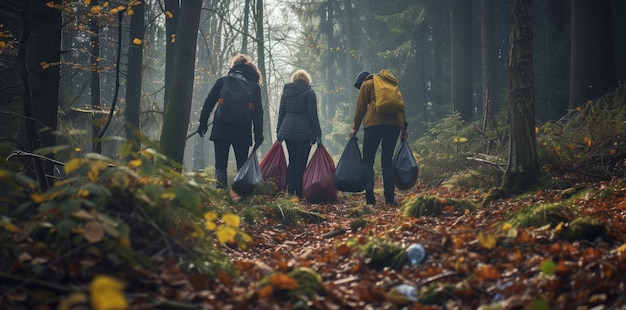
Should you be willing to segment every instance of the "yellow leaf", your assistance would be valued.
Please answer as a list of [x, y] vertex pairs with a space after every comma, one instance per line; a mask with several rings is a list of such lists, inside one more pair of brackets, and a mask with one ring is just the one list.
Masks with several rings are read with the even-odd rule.
[[564, 223], [563, 222], [559, 222], [559, 224], [557, 224], [557, 226], [553, 229], [552, 233], [556, 235], [557, 234], [562, 231]]
[[134, 168], [132, 169], [140, 167], [142, 165], [142, 161], [139, 159], [135, 159], [137, 160], [133, 160], [129, 162], [128, 167], [130, 168]]
[[101, 11], [101, 7], [98, 5], [91, 7], [90, 12], [93, 14], [99, 14]]
[[214, 221], [216, 220], [218, 216], [217, 213], [213, 212], [206, 212], [204, 215], [204, 219], [207, 221]]
[[133, 40], [133, 44], [137, 45], [141, 45], [142, 44], [142, 40], [138, 38], [134, 38]]
[[18, 227], [13, 224], [9, 222], [7, 223], [0, 223], [0, 227], [9, 232], [17, 232], [19, 230]]
[[123, 293], [124, 283], [111, 277], [104, 275], [97, 275], [92, 281], [89, 288], [91, 304], [92, 308], [96, 310], [102, 310], [125, 309], [129, 308], [128, 302]]
[[134, 12], [133, 10], [129, 8], [127, 11], [127, 15], [130, 16], [131, 16], [135, 13]]
[[81, 148], [79, 147], [77, 147], [73, 150], [76, 152], [80, 152], [81, 150]]
[[160, 198], [164, 200], [168, 200], [173, 199], [176, 197], [175, 193], [171, 192], [165, 192], [167, 193], [163, 193]]
[[537, 127], [535, 127], [535, 133], [538, 134], [539, 132], [539, 128]]
[[109, 6], [109, 2], [107, 1], [103, 3], [103, 7], [106, 8], [110, 7]]
[[216, 229], [217, 225], [216, 226], [215, 222], [210, 221], [205, 223], [205, 227], [209, 230], [211, 230], [211, 231]]
[[626, 243], [622, 245], [617, 248], [616, 250], [618, 253], [625, 252], [626, 250]]
[[253, 240], [252, 237], [248, 234], [242, 231], [239, 231], [239, 236], [240, 234], [245, 241], [250, 243], [254, 241]]
[[170, 11], [166, 11], [165, 14], [167, 17], [167, 18], [171, 18], [169, 19], [173, 18], [173, 15]]
[[478, 239], [479, 242], [484, 248], [488, 249], [492, 249], [496, 244], [496, 240], [495, 236], [487, 234], [483, 234], [482, 232], [479, 232]]
[[83, 3], [86, 5], [90, 5], [91, 1], [92, 0], [83, 0]]
[[52, 191], [54, 192], [40, 193], [35, 192], [31, 193], [31, 199], [37, 204], [53, 200], [55, 198], [61, 194], [61, 191]]
[[119, 9], [117, 8], [113, 8], [110, 10], [110, 14], [114, 15], [118, 13], [119, 13]]
[[226, 243], [234, 241], [234, 239], [236, 235], [236, 230], [230, 227], [221, 225], [223, 226], [218, 227], [216, 234], [219, 242], [222, 244], [226, 244]]
[[123, 236], [119, 238], [119, 242], [122, 247], [128, 249], [132, 248], [131, 247], [131, 245], [130, 238], [127, 236]]
[[227, 225], [234, 228], [238, 228], [240, 223], [240, 219], [238, 215], [232, 214], [228, 213], [230, 214], [224, 214], [222, 218], [222, 219], [226, 225]]
[[461, 138], [459, 138], [459, 142], [464, 143], [468, 141], [468, 139], [463, 137]]
[[75, 158], [67, 162], [64, 168], [66, 174], [68, 174], [76, 170], [82, 166], [84, 164], [85, 160], [80, 158]]
[[509, 223], [504, 223], [502, 227], [503, 232], [504, 231], [507, 231], [511, 229], [512, 228], [514, 227]]

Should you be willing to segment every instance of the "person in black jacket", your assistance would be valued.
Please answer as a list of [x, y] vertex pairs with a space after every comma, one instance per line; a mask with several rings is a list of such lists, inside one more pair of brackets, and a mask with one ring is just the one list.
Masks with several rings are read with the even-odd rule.
[[297, 70], [292, 77], [292, 83], [285, 84], [281, 98], [277, 126], [277, 137], [279, 141], [285, 141], [287, 148], [289, 159], [289, 163], [287, 171], [287, 188], [288, 192], [302, 198], [302, 180], [308, 159], [312, 143], [322, 144], [321, 137], [321, 130], [317, 110], [317, 101], [315, 92], [311, 87], [311, 76], [304, 70]]
[[[229, 123], [224, 122], [214, 117], [210, 140], [214, 142], [215, 164], [215, 174], [218, 183], [216, 187], [226, 189], [228, 184], [227, 168], [230, 146], [232, 145], [236, 161], [237, 171], [241, 168], [247, 159], [249, 148], [252, 144], [252, 124], [254, 128], [254, 149], [261, 145], [264, 140], [263, 133], [263, 110], [261, 92], [262, 77], [256, 66], [249, 57], [243, 54], [237, 54], [232, 59], [229, 74], [235, 72], [240, 72], [252, 86], [252, 96], [251, 100], [253, 105], [252, 110], [251, 122], [242, 125]], [[227, 76], [218, 79], [210, 91], [204, 103], [201, 113], [199, 122], [198, 133], [201, 137], [207, 132], [209, 115], [213, 110], [220, 96], [220, 92]]]

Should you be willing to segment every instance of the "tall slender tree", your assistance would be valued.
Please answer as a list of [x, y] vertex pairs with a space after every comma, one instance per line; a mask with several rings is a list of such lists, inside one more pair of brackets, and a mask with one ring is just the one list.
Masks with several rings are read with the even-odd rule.
[[[98, 134], [106, 120], [103, 114], [97, 112], [102, 111], [101, 96], [101, 84], [100, 77], [102, 70], [100, 55], [100, 28], [98, 15], [94, 14], [90, 15], [89, 23], [90, 57], [91, 74], [90, 81], [91, 107], [95, 111], [92, 115], [92, 123], [93, 153], [101, 153], [101, 144], [97, 140], [99, 139]], [[90, 3], [91, 7], [99, 7], [99, 0], [95, 0]]]
[[[59, 83], [60, 77], [58, 64], [60, 60], [61, 26], [61, 11], [51, 9], [44, 4], [36, 1], [24, 1], [22, 8], [22, 36], [18, 53], [24, 90], [23, 99], [25, 122], [24, 135], [18, 136], [18, 146], [25, 146], [27, 150], [32, 151], [39, 148], [54, 146], [56, 141], [52, 131], [57, 130], [57, 113], [59, 102]], [[47, 176], [53, 174], [53, 166], [48, 162], [34, 161], [36, 177], [42, 189], [46, 189], [53, 184]], [[55, 4], [60, 4], [60, 0], [56, 0]]]
[[506, 191], [511, 191], [515, 189], [523, 190], [535, 186], [539, 172], [535, 131], [535, 118], [533, 94], [532, 30], [531, 17], [531, 0], [509, 0], [510, 40], [510, 59], [509, 94], [510, 98], [509, 109], [509, 159], [502, 187]]
[[571, 42], [570, 89], [569, 108], [573, 109], [590, 100], [600, 97], [616, 87], [616, 83], [614, 61], [611, 0], [576, 0], [571, 2]]
[[472, 8], [471, 1], [463, 0], [452, 0], [450, 13], [451, 31], [451, 99], [454, 109], [459, 112], [463, 120], [470, 121], [473, 116], [472, 91], [472, 27]]
[[481, 0], [481, 54], [482, 76], [483, 106], [483, 121], [482, 130], [491, 129], [495, 129], [496, 98], [495, 94], [497, 94], [498, 88], [496, 81], [495, 64], [496, 57], [495, 38], [494, 0]]
[[[255, 16], [256, 24], [256, 35], [257, 51], [258, 63], [257, 65], [263, 80], [263, 85], [261, 85], [262, 95], [262, 100], [265, 105], [267, 105], [269, 101], [268, 90], [268, 83], [266, 70], [264, 26], [264, 0], [256, 0], [256, 12]], [[264, 108], [264, 118], [263, 131], [269, 140], [272, 133], [270, 122], [270, 108]], [[265, 143], [259, 150], [263, 153], [269, 149], [269, 143]]]
[[139, 150], [141, 147], [136, 131], [140, 129], [140, 114], [143, 72], [143, 65], [144, 30], [145, 8], [145, 3], [142, 2], [132, 8], [133, 12], [131, 16], [129, 32], [129, 48], [127, 69], [126, 96], [126, 107], [124, 111], [126, 135], [126, 137], [132, 144], [135, 150]]
[[163, 128], [161, 133], [160, 144], [164, 155], [181, 164], [183, 163], [186, 139], [188, 128], [192, 98], [196, 53], [197, 37], [202, 6], [202, 1], [184, 1], [180, 8], [180, 16], [178, 25], [174, 55], [173, 77], [170, 81], [170, 91], [164, 116]]
[[163, 111], [167, 110], [167, 103], [169, 96], [172, 83], [171, 82], [174, 71], [174, 60], [176, 36], [176, 29], [178, 25], [180, 12], [180, 0], [164, 0], [166, 17], [165, 21], [166, 33], [165, 75], [164, 92], [164, 104]]

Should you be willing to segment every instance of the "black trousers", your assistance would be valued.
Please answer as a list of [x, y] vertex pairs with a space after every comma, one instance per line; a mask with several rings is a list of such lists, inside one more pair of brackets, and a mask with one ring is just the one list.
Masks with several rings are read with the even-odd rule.
[[303, 184], [303, 174], [306, 168], [307, 163], [311, 147], [310, 141], [306, 140], [285, 140], [287, 148], [289, 160], [287, 171], [287, 189], [288, 193], [294, 194], [301, 198], [302, 198]]
[[230, 146], [232, 145], [235, 156], [237, 169], [238, 170], [242, 167], [248, 157], [249, 145], [247, 142], [241, 143], [234, 142], [227, 140], [214, 140], [215, 166], [216, 170], [225, 170], [227, 169]]
[[392, 160], [395, 147], [397, 143], [401, 129], [399, 126], [379, 125], [381, 126], [372, 126], [364, 129], [363, 144], [363, 161], [364, 177], [366, 181], [366, 191], [372, 192], [374, 188], [374, 172], [373, 167], [376, 153], [380, 144], [382, 145], [381, 154], [381, 161], [384, 189], [384, 194], [386, 202], [393, 202], [395, 195], [395, 185]]

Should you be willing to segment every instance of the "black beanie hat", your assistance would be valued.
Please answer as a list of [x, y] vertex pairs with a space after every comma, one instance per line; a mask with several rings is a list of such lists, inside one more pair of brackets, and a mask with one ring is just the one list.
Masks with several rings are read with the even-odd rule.
[[371, 73], [367, 71], [362, 71], [357, 74], [357, 75], [354, 82], [354, 87], [357, 87], [355, 88], [360, 89], [361, 86], [366, 77], [370, 75]]

